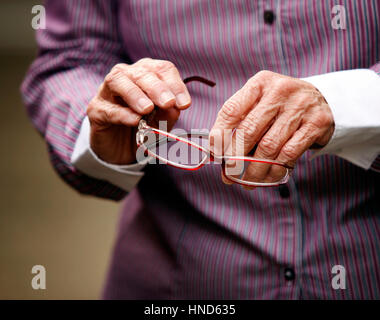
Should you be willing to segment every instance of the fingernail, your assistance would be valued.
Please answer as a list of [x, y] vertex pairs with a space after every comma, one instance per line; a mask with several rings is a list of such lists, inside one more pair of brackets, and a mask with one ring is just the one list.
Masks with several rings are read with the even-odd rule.
[[176, 96], [176, 103], [178, 107], [182, 107], [190, 104], [191, 100], [189, 95], [185, 93], [181, 93]]
[[160, 101], [161, 105], [165, 105], [171, 101], [171, 100], [175, 99], [175, 96], [171, 93], [172, 92], [166, 91], [162, 93], [160, 97]]
[[145, 111], [153, 106], [153, 105], [152, 101], [146, 98], [140, 98], [138, 101], [138, 103], [139, 107], [143, 110], [141, 111]]

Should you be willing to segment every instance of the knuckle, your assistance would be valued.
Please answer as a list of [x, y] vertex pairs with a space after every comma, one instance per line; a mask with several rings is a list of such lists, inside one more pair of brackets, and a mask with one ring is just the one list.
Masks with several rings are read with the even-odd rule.
[[275, 80], [273, 86], [273, 91], [277, 92], [288, 91], [291, 89], [292, 85], [292, 81], [286, 78], [279, 78]]
[[145, 57], [137, 61], [134, 65], [145, 65], [143, 66], [150, 65], [152, 63], [153, 59], [148, 57]]
[[296, 110], [307, 110], [314, 102], [314, 100], [311, 96], [311, 98], [307, 95], [303, 94], [299, 94], [294, 100], [294, 102], [291, 107]]
[[314, 124], [310, 122], [309, 123], [305, 123], [301, 128], [300, 131], [302, 134], [303, 141], [310, 144], [314, 142], [318, 137], [320, 132], [320, 127], [318, 127]]
[[102, 108], [102, 113], [106, 122], [111, 122], [113, 121], [116, 116], [117, 118], [118, 112], [117, 108], [104, 108], [103, 110]]
[[156, 70], [159, 72], [163, 72], [171, 69], [175, 69], [175, 67], [173, 63], [169, 61], [165, 60], [157, 60], [155, 63]]
[[125, 69], [127, 65], [122, 63], [119, 63], [115, 65], [114, 66], [112, 69], [114, 70], [118, 70], [121, 71]]
[[143, 79], [147, 74], [148, 73], [146, 69], [139, 67], [133, 67], [135, 68], [131, 68], [128, 73], [128, 76], [135, 81], [137, 81]]
[[124, 85], [123, 92], [122, 96], [125, 97], [129, 98], [130, 97], [135, 97], [139, 96], [141, 91], [140, 90], [137, 86], [132, 83], [127, 83], [125, 84]]
[[91, 123], [92, 122], [97, 122], [101, 123], [108, 122], [109, 119], [105, 114], [106, 107], [99, 101], [95, 99], [89, 103], [89, 104], [86, 111], [88, 117]]
[[312, 120], [312, 124], [318, 128], [324, 128], [330, 126], [333, 122], [333, 117], [331, 113], [332, 112], [319, 112], [317, 116]]
[[165, 82], [176, 91], [187, 91], [187, 87], [186, 86], [182, 80], [178, 71], [175, 71], [175, 72], [168, 74], [165, 77]]
[[236, 140], [240, 143], [235, 147], [237, 148], [243, 145], [244, 145], [245, 139], [246, 138], [245, 134], [245, 130], [243, 128], [239, 128], [238, 130], [237, 128], [235, 135], [236, 133]]
[[249, 91], [259, 90], [261, 87], [260, 82], [254, 77], [251, 78], [247, 81], [246, 86], [247, 87]]
[[251, 137], [252, 137], [256, 134], [258, 125], [257, 120], [255, 120], [251, 117], [248, 116], [245, 120], [241, 122], [240, 127], [243, 131], [244, 132], [244, 136]]
[[264, 136], [260, 142], [259, 145], [259, 147], [262, 152], [265, 156], [275, 156], [278, 150], [278, 139], [273, 138], [275, 137], [268, 136]]
[[120, 79], [122, 76], [123, 78], [124, 73], [123, 69], [119, 65], [115, 65], [110, 72], [106, 75], [105, 80], [104, 80], [107, 85], [111, 85], [113, 84], [115, 80]]
[[[173, 94], [177, 96], [178, 95], [186, 92], [187, 88], [175, 82], [168, 82], [168, 85], [171, 90], [173, 93]], [[190, 97], [190, 99], [189, 102], [191, 99]]]
[[166, 83], [168, 84], [171, 89], [172, 89], [175, 94], [183, 92], [187, 92], [187, 88], [186, 87], [182, 82], [177, 80], [178, 79], [173, 78], [169, 78]]
[[255, 78], [259, 80], [265, 80], [272, 77], [274, 73], [272, 71], [266, 70], [262, 70], [260, 71], [255, 74]]
[[104, 80], [105, 84], [109, 86], [110, 85], [113, 83], [114, 79], [114, 74], [112, 73], [108, 73], [110, 74], [107, 74]]
[[149, 82], [152, 92], [158, 93], [161, 91], [166, 89], [166, 85], [156, 78], [149, 75], [148, 75], [144, 78], [146, 82]]
[[235, 116], [237, 111], [239, 107], [239, 105], [237, 101], [233, 99], [231, 99], [226, 102], [225, 103], [221, 109], [218, 114], [225, 122], [229, 122], [231, 119], [231, 118]]
[[309, 91], [319, 92], [317, 88], [312, 84], [304, 80], [297, 78], [296, 79], [296, 80], [298, 84], [306, 89], [311, 90]]
[[293, 144], [286, 144], [283, 149], [282, 152], [287, 159], [291, 160], [295, 160], [297, 157], [297, 149], [295, 145]]
[[96, 113], [97, 107], [97, 103], [95, 99], [92, 99], [89, 103], [86, 110], [87, 115], [89, 118], [93, 118], [94, 114]]

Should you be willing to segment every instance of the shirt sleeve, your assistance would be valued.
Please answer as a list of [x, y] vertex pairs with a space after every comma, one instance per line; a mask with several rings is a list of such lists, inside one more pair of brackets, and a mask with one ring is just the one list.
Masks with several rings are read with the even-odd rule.
[[313, 158], [320, 155], [327, 154], [333, 154], [343, 158], [360, 167], [379, 171], [380, 163], [380, 75], [380, 63], [369, 69], [359, 69], [335, 72], [306, 78], [304, 80], [312, 84], [322, 93], [329, 105], [332, 111], [335, 123], [335, 129], [332, 137], [327, 145], [314, 153]]
[[46, 14], [46, 29], [38, 30], [36, 36], [39, 49], [38, 56], [31, 66], [21, 87], [22, 95], [28, 114], [34, 125], [45, 139], [52, 164], [60, 176], [69, 184], [81, 193], [117, 200], [123, 198], [126, 192], [119, 187], [100, 178], [89, 176], [74, 167], [70, 161], [76, 140], [79, 134], [81, 125], [85, 117], [87, 104], [96, 93], [105, 76], [112, 67], [123, 59], [116, 21], [117, 1], [89, 0], [62, 0], [58, 1], [50, 0], [45, 2]]
[[75, 144], [74, 150], [71, 157], [71, 162], [76, 168], [92, 177], [93, 177], [107, 181], [121, 188], [126, 191], [131, 191], [137, 184], [144, 174], [145, 173], [141, 171], [149, 160], [149, 158], [143, 162], [127, 165], [118, 165], [107, 163], [99, 158], [90, 147], [90, 125], [88, 117], [85, 117], [81, 127], [80, 132]]

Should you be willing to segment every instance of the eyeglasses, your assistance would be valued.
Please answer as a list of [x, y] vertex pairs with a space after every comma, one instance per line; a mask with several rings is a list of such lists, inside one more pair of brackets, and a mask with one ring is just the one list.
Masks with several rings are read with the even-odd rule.
[[[159, 129], [153, 127], [148, 124], [154, 116], [155, 110], [151, 114], [140, 120], [136, 136], [138, 151], [141, 150], [140, 157], [146, 158], [149, 155], [155, 163], [166, 164], [181, 169], [193, 171], [202, 168], [205, 164], [212, 163], [221, 163], [223, 174], [227, 180], [244, 186], [261, 187], [269, 187], [287, 183], [293, 168], [283, 163], [274, 160], [250, 157], [248, 156], [224, 155], [220, 156], [215, 154], [208, 148], [209, 142], [208, 132], [200, 130], [191, 130], [191, 134], [184, 131], [175, 134]], [[198, 76], [194, 76], [184, 79], [184, 83], [188, 83], [194, 81], [198, 81], [212, 87], [216, 84], [211, 81]]]

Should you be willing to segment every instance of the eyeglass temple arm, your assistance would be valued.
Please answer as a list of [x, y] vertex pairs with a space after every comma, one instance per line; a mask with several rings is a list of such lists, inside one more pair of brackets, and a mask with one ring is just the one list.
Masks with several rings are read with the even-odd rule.
[[201, 82], [211, 87], [213, 87], [217, 84], [216, 83], [212, 81], [207, 79], [200, 76], [191, 76], [186, 78], [182, 80], [185, 84], [191, 82], [196, 81]]

